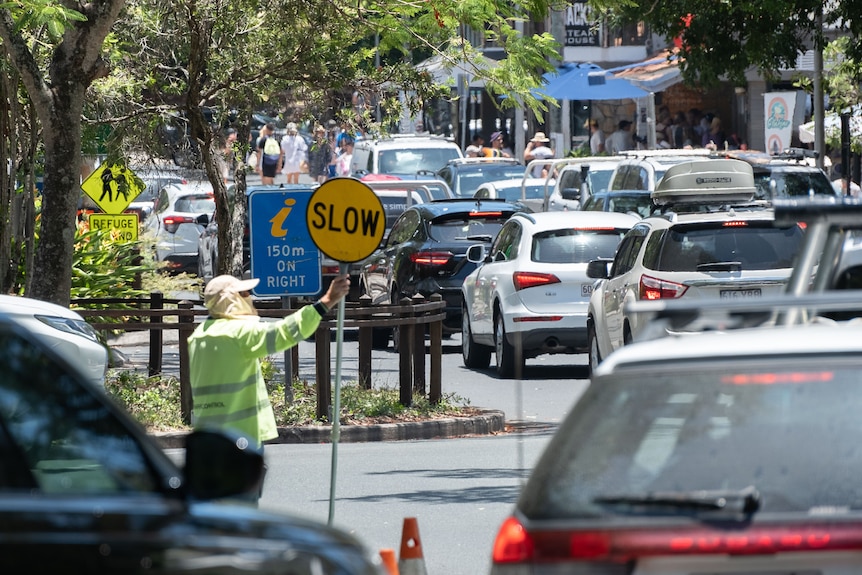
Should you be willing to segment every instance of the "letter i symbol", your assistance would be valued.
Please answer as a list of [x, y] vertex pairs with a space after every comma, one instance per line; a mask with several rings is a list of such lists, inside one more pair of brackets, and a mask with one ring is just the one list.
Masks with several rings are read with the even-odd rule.
[[287, 228], [283, 226], [289, 214], [292, 210], [292, 206], [297, 202], [294, 198], [289, 198], [284, 201], [285, 206], [277, 212], [277, 213], [270, 221], [272, 225], [271, 228], [271, 233], [272, 237], [284, 237], [287, 233]]

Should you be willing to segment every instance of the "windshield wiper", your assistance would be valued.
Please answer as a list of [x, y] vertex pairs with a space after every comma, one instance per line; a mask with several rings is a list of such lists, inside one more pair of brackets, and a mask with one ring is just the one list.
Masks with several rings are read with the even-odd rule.
[[759, 510], [761, 501], [760, 494], [752, 485], [741, 490], [724, 490], [681, 492], [655, 492], [639, 495], [612, 495], [595, 497], [592, 502], [601, 504], [643, 506], [663, 506], [679, 508], [690, 508], [714, 510], [730, 510], [750, 514]]

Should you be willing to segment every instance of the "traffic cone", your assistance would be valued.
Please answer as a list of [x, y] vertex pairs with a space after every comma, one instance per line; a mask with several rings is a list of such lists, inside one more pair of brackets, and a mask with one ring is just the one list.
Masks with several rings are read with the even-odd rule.
[[417, 521], [416, 517], [409, 517], [404, 519], [399, 562], [398, 566], [400, 575], [427, 575]]
[[390, 549], [381, 549], [379, 552], [386, 575], [399, 575], [398, 564], [394, 549]]

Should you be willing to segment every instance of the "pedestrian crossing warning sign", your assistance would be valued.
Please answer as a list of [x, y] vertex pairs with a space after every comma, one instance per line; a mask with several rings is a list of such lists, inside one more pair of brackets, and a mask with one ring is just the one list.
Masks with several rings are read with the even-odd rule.
[[117, 163], [111, 164], [103, 163], [87, 177], [81, 186], [83, 191], [107, 214], [121, 214], [138, 195], [143, 191], [145, 184], [134, 172], [123, 164]]

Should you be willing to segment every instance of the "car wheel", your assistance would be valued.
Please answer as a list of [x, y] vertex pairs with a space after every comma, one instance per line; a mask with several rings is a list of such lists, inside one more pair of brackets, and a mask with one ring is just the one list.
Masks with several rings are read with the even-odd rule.
[[516, 350], [508, 341], [506, 336], [504, 323], [502, 315], [499, 311], [495, 316], [495, 346], [496, 370], [499, 377], [504, 378], [510, 378], [514, 376], [516, 364]]
[[633, 340], [630, 327], [627, 325], [625, 325], [623, 335], [623, 345], [627, 345], [632, 344]]
[[588, 329], [587, 333], [588, 341], [588, 355], [590, 374], [598, 367], [602, 360], [598, 344], [595, 326], [593, 323], [588, 323]]
[[462, 317], [461, 342], [463, 363], [466, 367], [476, 369], [484, 369], [489, 367], [492, 348], [489, 346], [478, 344], [473, 341], [468, 312], [465, 304], [462, 308]]

